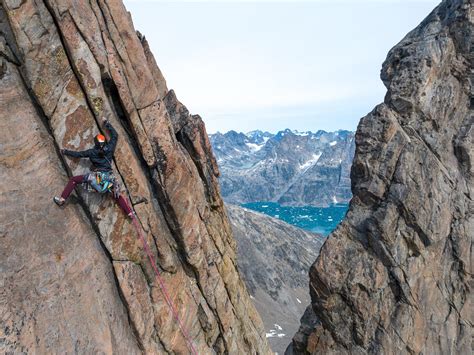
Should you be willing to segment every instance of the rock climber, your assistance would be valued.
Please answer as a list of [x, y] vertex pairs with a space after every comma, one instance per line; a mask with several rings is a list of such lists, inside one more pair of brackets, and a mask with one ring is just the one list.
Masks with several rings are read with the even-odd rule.
[[92, 164], [91, 171], [84, 175], [79, 175], [71, 177], [60, 197], [55, 196], [53, 199], [58, 206], [62, 206], [74, 189], [77, 184], [82, 184], [87, 183], [95, 190], [101, 193], [111, 192], [121, 208], [129, 218], [133, 218], [133, 212], [125, 199], [120, 193], [120, 189], [117, 179], [113, 176], [112, 165], [113, 156], [117, 144], [118, 134], [108, 120], [104, 120], [103, 124], [109, 131], [111, 136], [109, 142], [103, 134], [97, 134], [94, 139], [95, 147], [84, 151], [73, 151], [65, 149], [61, 149], [62, 154], [75, 158], [89, 158]]

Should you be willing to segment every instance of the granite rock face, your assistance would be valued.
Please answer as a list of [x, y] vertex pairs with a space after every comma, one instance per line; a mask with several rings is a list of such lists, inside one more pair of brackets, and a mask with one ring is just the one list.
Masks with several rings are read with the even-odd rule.
[[236, 267], [236, 247], [217, 183], [218, 170], [201, 117], [191, 115], [167, 86], [144, 37], [134, 30], [130, 15], [119, 0], [68, 1], [2, 0], [0, 7], [0, 135], [2, 148], [0, 154], [0, 206], [2, 223], [0, 228], [0, 353], [148, 353], [188, 354], [190, 350], [167, 305], [142, 246], [132, 226], [110, 196], [92, 194], [79, 189], [64, 208], [52, 204], [52, 196], [59, 194], [68, 180], [66, 176], [82, 174], [88, 170], [88, 162], [62, 157], [58, 149], [84, 150], [93, 144], [93, 136], [102, 130], [100, 122], [107, 117], [120, 135], [113, 167], [136, 214], [180, 318], [199, 353], [270, 354], [263, 326]]
[[311, 354], [472, 354], [473, 321], [472, 294], [472, 238], [474, 234], [473, 176], [474, 140], [473, 85], [473, 4], [468, 0], [444, 1], [415, 29], [390, 51], [382, 69], [382, 79], [388, 90], [385, 101], [360, 121], [356, 136], [356, 152], [351, 173], [353, 197], [347, 217], [328, 238], [310, 272], [312, 307], [303, 318], [301, 328], [286, 353]]
[[210, 140], [218, 162], [221, 173], [220, 182], [223, 197], [227, 203], [243, 203], [265, 201], [277, 202], [283, 205], [325, 207], [335, 203], [348, 203], [352, 196], [350, 189], [350, 170], [355, 148], [354, 132], [341, 130], [334, 132], [319, 131], [315, 132], [301, 132], [288, 129], [273, 134], [256, 130], [245, 134], [232, 131], [210, 135]]
[[298, 330], [300, 318], [310, 300], [308, 285], [309, 280], [308, 272], [325, 238], [321, 235], [309, 232], [288, 224], [278, 219], [234, 205], [226, 204], [226, 208], [237, 244], [238, 267], [240, 271], [258, 311], [262, 318], [270, 345], [274, 351], [283, 354], [294, 333]]

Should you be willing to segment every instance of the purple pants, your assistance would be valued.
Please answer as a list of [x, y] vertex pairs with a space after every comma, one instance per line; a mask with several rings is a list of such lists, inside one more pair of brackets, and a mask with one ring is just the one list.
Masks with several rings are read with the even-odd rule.
[[[77, 184], [81, 184], [86, 182], [87, 177], [87, 173], [86, 175], [80, 175], [71, 177], [69, 181], [61, 195], [62, 198], [66, 200], [70, 195], [74, 189]], [[127, 215], [128, 215], [133, 212], [132, 211], [127, 202], [125, 198], [121, 195], [120, 194], [116, 200], [120, 207], [125, 213]]]

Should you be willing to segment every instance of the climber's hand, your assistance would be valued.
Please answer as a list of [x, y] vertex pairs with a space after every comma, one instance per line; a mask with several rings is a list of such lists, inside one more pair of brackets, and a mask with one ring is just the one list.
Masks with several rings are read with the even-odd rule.
[[65, 150], [63, 147], [61, 150], [60, 148], [60, 152], [63, 156], [65, 154]]
[[104, 127], [105, 126], [109, 123], [108, 119], [103, 119], [102, 124], [103, 122]]

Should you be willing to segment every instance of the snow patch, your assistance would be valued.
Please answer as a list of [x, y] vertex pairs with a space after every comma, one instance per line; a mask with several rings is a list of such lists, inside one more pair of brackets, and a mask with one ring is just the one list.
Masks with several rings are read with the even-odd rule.
[[302, 170], [306, 169], [313, 165], [318, 161], [322, 154], [323, 153], [319, 153], [317, 154], [313, 154], [312, 158], [302, 165], [300, 165], [299, 169]]
[[275, 337], [282, 338], [286, 336], [287, 335], [283, 333], [279, 333], [275, 330], [273, 329], [268, 332], [270, 333], [266, 333], [266, 338], [273, 338]]
[[297, 302], [301, 304], [302, 303], [300, 299], [296, 298]]
[[245, 143], [249, 148], [251, 150], [254, 152], [256, 152], [262, 149], [264, 145], [265, 144], [259, 145], [252, 143]]
[[337, 141], [333, 141], [328, 144], [331, 146], [333, 146], [337, 144]]
[[333, 203], [336, 204], [338, 203], [336, 196], [333, 196], [332, 199]]
[[284, 329], [280, 326], [281, 325], [275, 324], [274, 325], [276, 329], [281, 331], [282, 330]]

